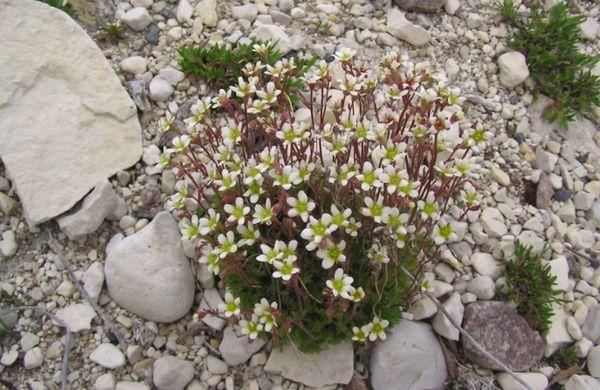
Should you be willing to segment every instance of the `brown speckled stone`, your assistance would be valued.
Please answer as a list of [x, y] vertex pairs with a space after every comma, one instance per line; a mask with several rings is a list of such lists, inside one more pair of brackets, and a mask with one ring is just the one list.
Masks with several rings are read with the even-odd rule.
[[[515, 309], [502, 302], [488, 301], [474, 302], [466, 307], [463, 323], [463, 328], [491, 354], [515, 371], [526, 371], [542, 358], [544, 345], [538, 332], [531, 329], [523, 317], [518, 314]], [[463, 337], [462, 342], [465, 355], [473, 362], [485, 368], [500, 370], [501, 368], [485, 357], [474, 346]]]

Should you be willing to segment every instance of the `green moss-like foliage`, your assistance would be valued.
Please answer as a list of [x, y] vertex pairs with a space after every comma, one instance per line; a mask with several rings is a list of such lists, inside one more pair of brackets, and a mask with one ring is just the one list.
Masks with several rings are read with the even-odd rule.
[[[179, 63], [184, 73], [188, 75], [192, 75], [204, 81], [214, 89], [227, 89], [231, 86], [237, 84], [239, 77], [243, 76], [242, 70], [248, 64], [254, 64], [261, 62], [265, 65], [272, 65], [284, 58], [283, 53], [276, 48], [276, 42], [268, 43], [266, 60], [253, 49], [254, 42], [249, 44], [238, 44], [232, 47], [227, 45], [215, 45], [209, 48], [199, 45], [188, 45], [179, 49], [180, 58]], [[301, 77], [316, 61], [316, 56], [308, 59], [295, 56], [295, 77]], [[299, 79], [290, 78], [286, 86], [286, 91], [293, 87], [298, 89], [301, 84]]]
[[508, 43], [509, 47], [525, 55], [531, 76], [536, 83], [536, 93], [542, 93], [554, 99], [556, 103], [545, 111], [546, 119], [553, 121], [558, 120], [563, 128], [573, 121], [578, 112], [588, 119], [593, 119], [594, 108], [600, 105], [600, 77], [593, 74], [592, 69], [600, 60], [600, 56], [593, 56], [581, 53], [578, 47], [582, 40], [579, 25], [585, 21], [585, 17], [578, 15], [571, 15], [568, 3], [560, 2], [548, 11], [544, 11], [543, 7], [538, 0], [531, 5], [531, 14], [526, 20], [518, 20], [516, 16], [516, 7], [511, 0], [504, 0], [500, 5], [503, 16], [517, 28], [517, 32]]
[[503, 275], [506, 280], [506, 286], [508, 298], [516, 303], [518, 312], [525, 317], [531, 326], [540, 330], [546, 330], [550, 324], [553, 313], [552, 304], [560, 301], [556, 296], [563, 291], [555, 289], [556, 279], [550, 272], [550, 266], [541, 262], [538, 255], [532, 254], [532, 246], [524, 246], [518, 240], [515, 245], [515, 258], [508, 261]]
[[37, 0], [42, 2], [55, 8], [59, 9], [67, 14], [72, 17], [75, 15], [74, 10], [70, 4], [65, 0]]

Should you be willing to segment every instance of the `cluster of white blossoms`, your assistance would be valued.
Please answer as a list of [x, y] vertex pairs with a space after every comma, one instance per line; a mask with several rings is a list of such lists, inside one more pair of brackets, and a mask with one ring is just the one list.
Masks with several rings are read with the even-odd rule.
[[[482, 150], [490, 133], [483, 124], [466, 122], [460, 104], [459, 92], [432, 78], [425, 70], [393, 52], [385, 56], [376, 68], [353, 62], [354, 51], [345, 49], [336, 54], [336, 62], [316, 64], [302, 79], [302, 92], [285, 89], [295, 67], [294, 59], [280, 61], [273, 65], [255, 64], [246, 67], [237, 85], [194, 103], [184, 131], [172, 139], [172, 147], [165, 150], [160, 162], [176, 171], [181, 179], [168, 205], [181, 216], [183, 236], [195, 245], [198, 261], [229, 285], [229, 281], [242, 281], [249, 290], [263, 294], [253, 308], [240, 306], [240, 299], [228, 291], [219, 310], [224, 317], [238, 317], [244, 333], [253, 339], [262, 332], [273, 332], [283, 320], [305, 309], [308, 301], [332, 318], [344, 317], [354, 340], [363, 342], [383, 340], [389, 322], [380, 316], [386, 284], [401, 277], [402, 255], [406, 250], [421, 260], [428, 254], [428, 248], [456, 240], [455, 220], [478, 206], [479, 194], [469, 178], [476, 167], [476, 153]], [[453, 205], [462, 215], [449, 218], [445, 215]], [[160, 129], [173, 129], [173, 118], [167, 118]], [[291, 318], [292, 325], [300, 322], [302, 318]], [[256, 46], [255, 51], [264, 52], [264, 46]], [[290, 94], [298, 98], [293, 104]]]

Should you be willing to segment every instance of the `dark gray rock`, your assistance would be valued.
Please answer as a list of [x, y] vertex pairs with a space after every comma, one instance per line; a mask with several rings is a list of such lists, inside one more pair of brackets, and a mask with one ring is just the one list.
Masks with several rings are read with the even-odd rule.
[[146, 32], [146, 39], [149, 43], [154, 45], [158, 44], [159, 40], [159, 36], [160, 30], [157, 25], [154, 24], [149, 26]]
[[[541, 337], [538, 332], [530, 328], [525, 319], [518, 314], [515, 309], [502, 302], [493, 301], [483, 302], [474, 302], [466, 308], [463, 321], [463, 328], [490, 353], [514, 371], [526, 371], [542, 358], [544, 347]], [[465, 354], [471, 361], [485, 368], [496, 370], [502, 369], [487, 358], [471, 343], [463, 338], [462, 343]]]
[[572, 196], [572, 192], [567, 189], [563, 187], [559, 189], [554, 193], [554, 199], [560, 202], [563, 202], [567, 200]]
[[439, 11], [443, 5], [443, 0], [395, 0], [394, 3], [399, 7], [407, 11], [433, 12]]
[[536, 207], [540, 209], [546, 209], [550, 206], [552, 198], [554, 195], [554, 189], [550, 181], [545, 173], [541, 174], [537, 187], [536, 194]]

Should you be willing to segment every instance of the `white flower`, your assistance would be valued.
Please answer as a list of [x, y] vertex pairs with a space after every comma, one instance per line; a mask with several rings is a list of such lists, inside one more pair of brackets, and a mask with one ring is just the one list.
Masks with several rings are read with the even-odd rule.
[[288, 190], [290, 189], [293, 183], [298, 177], [298, 173], [295, 169], [286, 164], [280, 172], [276, 172], [275, 170], [271, 170], [270, 173], [271, 176], [274, 180], [274, 186], [281, 186], [283, 189]]
[[388, 212], [383, 216], [383, 221], [388, 227], [393, 228], [400, 226], [406, 223], [409, 219], [409, 215], [405, 213], [401, 214], [399, 208], [390, 208]]
[[313, 163], [307, 163], [303, 160], [300, 164], [298, 171], [298, 179], [296, 180], [299, 182], [294, 184], [298, 184], [306, 181], [310, 178], [310, 174], [315, 170], [316, 165]]
[[390, 322], [384, 319], [383, 320], [376, 316], [371, 323], [372, 327], [369, 336], [369, 341], [376, 341], [379, 337], [382, 341], [386, 340], [385, 328], [387, 328]]
[[225, 234], [227, 235], [221, 234], [216, 238], [220, 246], [217, 250], [219, 251], [219, 256], [224, 259], [228, 254], [237, 252], [237, 245], [235, 241], [234, 233], [232, 231], [229, 231]]
[[409, 180], [408, 175], [404, 170], [403, 172], [403, 177], [399, 185], [399, 192], [403, 195], [410, 198], [414, 198], [418, 197], [418, 193], [417, 189], [420, 184], [419, 180], [414, 182]]
[[275, 278], [280, 278], [284, 281], [290, 280], [293, 275], [298, 273], [301, 271], [295, 265], [295, 261], [288, 259], [280, 261], [277, 260], [273, 261], [273, 265], [277, 270], [271, 275]]
[[240, 125], [234, 124], [234, 125], [223, 127], [221, 131], [224, 143], [229, 146], [233, 146], [237, 144], [241, 141], [241, 137], [242, 131]]
[[352, 287], [351, 285], [354, 279], [348, 275], [344, 273], [343, 269], [339, 268], [334, 272], [334, 279], [326, 280], [326, 285], [331, 291], [334, 297], [340, 296], [344, 298], [348, 299], [350, 298], [349, 293]]
[[372, 260], [375, 265], [380, 266], [383, 264], [386, 264], [390, 262], [390, 259], [388, 255], [388, 251], [386, 246], [382, 246], [376, 243], [372, 247], [368, 253], [368, 258]]
[[366, 341], [368, 337], [371, 332], [372, 324], [370, 323], [368, 324], [363, 326], [359, 328], [357, 327], [353, 327], [353, 335], [352, 340], [362, 342]]
[[251, 77], [247, 83], [242, 77], [238, 77], [238, 85], [230, 87], [231, 90], [236, 93], [238, 97], [242, 98], [256, 92], [256, 85], [258, 82], [258, 77]]
[[205, 216], [199, 220], [199, 233], [202, 235], [206, 235], [212, 232], [217, 228], [220, 217], [220, 213], [216, 213], [214, 209], [208, 209], [208, 219], [205, 214]]
[[223, 206], [224, 210], [230, 215], [227, 221], [232, 223], [235, 222], [239, 225], [242, 225], [246, 222], [245, 217], [250, 211], [250, 206], [245, 206], [244, 201], [241, 197], [237, 197], [235, 201], [235, 205], [227, 204]]
[[399, 226], [397, 227], [395, 232], [394, 233], [394, 238], [396, 242], [396, 246], [399, 248], [404, 248], [407, 234], [412, 233], [416, 230], [415, 226], [411, 225], [409, 226]]
[[249, 184], [248, 185], [247, 189], [244, 194], [245, 197], [249, 197], [251, 203], [255, 203], [258, 202], [260, 195], [262, 195], [265, 191], [265, 190], [262, 185], [264, 180], [261, 175], [260, 177], [259, 175], [260, 179], [254, 181]]
[[450, 242], [456, 240], [457, 236], [454, 230], [452, 222], [446, 223], [443, 221], [441, 221], [433, 227], [433, 237], [434, 241], [438, 246], [446, 242]]
[[363, 166], [362, 172], [357, 175], [357, 179], [361, 182], [361, 189], [364, 191], [368, 191], [371, 187], [378, 188], [382, 186], [382, 184], [379, 178], [382, 172], [381, 168], [374, 169], [370, 161], [366, 161]]
[[305, 248], [310, 251], [315, 249], [317, 244], [321, 242], [322, 239], [330, 233], [331, 216], [328, 214], [323, 214], [320, 220], [315, 219], [313, 216], [309, 216], [309, 222], [306, 227], [301, 233], [301, 237], [306, 240], [311, 242]]
[[158, 131], [159, 133], [163, 133], [169, 130], [171, 127], [175, 118], [169, 111], [166, 111], [165, 116], [165, 118], [160, 120], [159, 123]]
[[292, 217], [300, 216], [303, 222], [308, 222], [309, 213], [315, 208], [315, 203], [309, 199], [304, 191], [300, 191], [297, 196], [297, 198], [291, 197], [287, 197], [286, 201], [290, 207], [288, 211], [288, 216]]
[[386, 166], [385, 170], [381, 173], [380, 178], [381, 181], [386, 184], [388, 193], [392, 194], [396, 192], [397, 188], [401, 185], [402, 181], [402, 177], [398, 170], [391, 164]]
[[331, 226], [330, 228], [331, 232], [335, 231], [339, 228], [343, 228], [348, 226], [350, 222], [350, 217], [352, 213], [351, 209], [345, 209], [342, 211], [337, 208], [333, 203], [331, 206]]
[[241, 332], [246, 335], [252, 340], [257, 338], [259, 332], [263, 330], [263, 325], [259, 323], [259, 320], [257, 316], [253, 314], [251, 321], [245, 320], [241, 320], [239, 324], [241, 327]]
[[203, 264], [207, 264], [208, 270], [214, 274], [218, 275], [220, 271], [220, 260], [219, 251], [215, 250], [209, 245], [204, 247], [203, 248], [202, 253], [199, 259], [198, 258], [199, 263]]
[[487, 141], [491, 136], [491, 132], [489, 132], [487, 127], [485, 126], [481, 122], [477, 122], [475, 126], [465, 130], [463, 138], [466, 138], [466, 141], [469, 146], [479, 148], [485, 146]]
[[262, 99], [268, 104], [273, 104], [277, 101], [277, 97], [282, 92], [279, 90], [277, 90], [275, 84], [271, 81], [267, 83], [265, 92], [260, 90], [256, 92], [257, 96]]
[[472, 184], [467, 182], [464, 186], [462, 190], [460, 191], [460, 195], [462, 199], [466, 204], [469, 207], [477, 206], [479, 204], [481, 195], [477, 192], [475, 188]]
[[327, 240], [325, 248], [317, 251], [317, 257], [322, 258], [322, 267], [327, 270], [337, 263], [341, 263], [346, 261], [346, 257], [343, 252], [346, 246], [346, 241], [342, 240], [337, 244], [330, 240]]
[[296, 252], [297, 247], [298, 243], [296, 240], [290, 240], [287, 245], [281, 241], [276, 241], [275, 245], [276, 245], [279, 250], [282, 254], [281, 259], [287, 261], [293, 262], [297, 259]]
[[241, 237], [237, 244], [239, 247], [244, 246], [250, 246], [254, 244], [256, 240], [261, 236], [259, 230], [255, 229], [251, 222], [246, 225], [238, 225], [237, 230]]
[[421, 218], [424, 220], [431, 218], [433, 219], [436, 215], [438, 211], [438, 206], [436, 202], [434, 192], [429, 192], [425, 200], [418, 200], [417, 205], [418, 209], [421, 210]]
[[271, 264], [276, 260], [281, 259], [283, 256], [280, 245], [277, 244], [281, 241], [276, 241], [276, 244], [272, 247], [266, 244], [261, 244], [260, 247], [262, 254], [257, 257], [257, 261], [261, 262], [265, 262]]
[[346, 163], [337, 169], [333, 165], [330, 169], [330, 175], [329, 182], [332, 183], [339, 182], [342, 186], [346, 186], [351, 178], [355, 176], [356, 172], [350, 168]]
[[243, 176], [244, 176], [243, 180], [244, 184], [248, 185], [253, 182], [257, 180], [262, 180], [262, 173], [266, 168], [258, 166], [257, 161], [253, 158], [248, 160], [243, 168]]
[[340, 61], [345, 62], [346, 62], [352, 59], [356, 53], [356, 51], [352, 49], [348, 48], [342, 48], [337, 52], [334, 54], [335, 58]]
[[193, 215], [190, 221], [189, 222], [185, 222], [183, 226], [183, 233], [184, 237], [188, 240], [192, 240], [197, 237], [200, 234], [199, 219], [197, 215]]
[[257, 204], [255, 207], [255, 211], [253, 217], [252, 223], [255, 224], [264, 223], [267, 225], [271, 225], [273, 217], [275, 216], [273, 209], [271, 205], [271, 200], [267, 199], [264, 206]]
[[234, 297], [228, 290], [225, 294], [224, 301], [226, 302], [218, 304], [218, 308], [220, 312], [224, 313], [225, 317], [230, 317], [239, 315], [241, 310], [240, 305], [241, 299], [238, 297]]
[[191, 141], [191, 138], [187, 135], [183, 135], [174, 137], [172, 141], [172, 145], [174, 146], [174, 151], [179, 152], [181, 152], [190, 145]]
[[364, 288], [360, 287], [356, 288], [352, 287], [348, 293], [350, 297], [349, 299], [353, 301], [354, 302], [358, 302], [362, 300], [365, 296]]
[[349, 224], [345, 228], [346, 233], [348, 234], [352, 237], [357, 237], [358, 233], [358, 229], [362, 226], [361, 222], [356, 221], [352, 216], [349, 220]]
[[234, 187], [237, 183], [237, 177], [239, 174], [239, 172], [230, 172], [226, 169], [222, 169], [222, 174], [220, 179], [215, 180], [215, 183], [219, 186], [218, 190], [222, 192]]
[[260, 323], [263, 324], [265, 332], [270, 332], [273, 327], [277, 327], [276, 319], [273, 314], [273, 311], [278, 309], [278, 305], [276, 301], [269, 304], [268, 299], [262, 298], [260, 302], [255, 304], [254, 313], [258, 318]]
[[264, 43], [258, 43], [253, 45], [253, 51], [260, 55], [264, 55], [268, 53], [268, 45]]
[[364, 203], [366, 207], [361, 208], [361, 213], [365, 216], [373, 218], [375, 222], [380, 223], [382, 222], [384, 215], [384, 211], [385, 209], [383, 205], [383, 199], [380, 195], [375, 203], [372, 198], [368, 197], [364, 198]]

